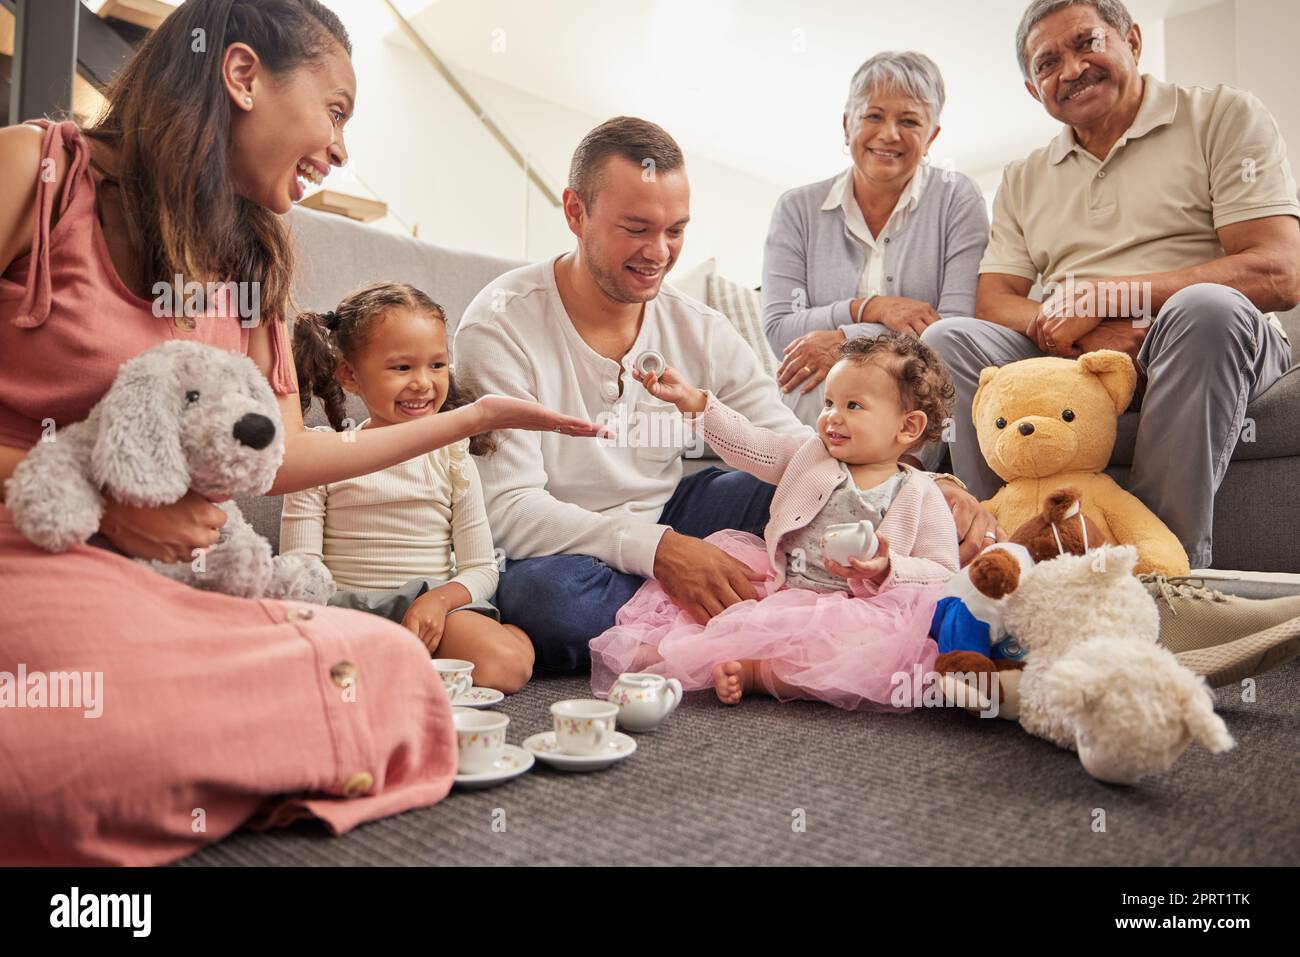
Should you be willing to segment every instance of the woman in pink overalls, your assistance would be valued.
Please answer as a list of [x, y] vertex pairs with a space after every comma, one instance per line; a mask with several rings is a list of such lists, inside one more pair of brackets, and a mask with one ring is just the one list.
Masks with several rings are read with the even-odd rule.
[[[285, 327], [293, 253], [281, 215], [302, 195], [302, 184], [347, 161], [343, 132], [356, 100], [348, 37], [338, 18], [315, 0], [187, 0], [143, 44], [109, 93], [110, 109], [90, 129], [41, 121], [0, 131], [0, 480], [5, 479], [43, 433], [80, 420], [109, 387], [121, 362], [164, 340], [190, 339], [250, 355], [278, 394], [286, 431], [286, 456], [271, 495], [376, 471], [481, 431], [501, 428], [554, 429], [590, 437], [595, 427], [524, 402], [495, 398], [386, 429], [358, 431], [347, 444], [332, 435], [304, 430]], [[338, 834], [364, 821], [441, 800], [451, 785], [457, 757], [447, 698], [420, 640], [396, 624], [360, 612], [227, 597], [175, 584], [125, 556], [179, 560], [214, 542], [224, 513], [193, 493], [172, 506], [138, 509], [109, 502], [100, 533], [122, 553], [89, 545], [52, 555], [27, 544], [0, 506], [0, 673], [102, 672], [102, 715], [51, 707], [0, 706], [0, 864], [158, 863], [181, 857], [249, 822], [266, 826], [313, 815]], [[262, 322], [248, 326], [232, 315], [157, 317], [154, 284], [187, 281], [259, 283]]]

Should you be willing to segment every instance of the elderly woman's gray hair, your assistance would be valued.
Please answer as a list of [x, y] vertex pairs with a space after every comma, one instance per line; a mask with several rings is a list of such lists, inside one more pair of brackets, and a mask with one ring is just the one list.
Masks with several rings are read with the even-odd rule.
[[1073, 5], [1089, 6], [1096, 10], [1105, 23], [1116, 30], [1121, 37], [1126, 37], [1133, 23], [1133, 18], [1121, 0], [1034, 0], [1024, 13], [1016, 32], [1016, 54], [1022, 74], [1026, 80], [1030, 79], [1026, 41], [1031, 30], [1041, 21], [1052, 14]]
[[928, 110], [931, 128], [937, 124], [945, 102], [945, 92], [943, 80], [937, 65], [926, 55], [912, 51], [902, 52], [883, 52], [873, 56], [861, 65], [853, 76], [844, 112], [854, 121], [856, 108], [874, 92], [894, 91], [925, 104]]

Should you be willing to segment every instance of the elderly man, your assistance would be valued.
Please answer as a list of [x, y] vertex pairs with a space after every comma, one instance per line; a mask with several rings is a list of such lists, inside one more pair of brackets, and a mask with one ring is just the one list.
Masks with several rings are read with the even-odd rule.
[[[1129, 489], [1163, 519], [1184, 545], [1193, 568], [1210, 566], [1214, 498], [1243, 425], [1246, 407], [1289, 369], [1291, 351], [1273, 312], [1291, 309], [1300, 299], [1300, 203], [1278, 128], [1266, 109], [1249, 93], [1222, 86], [1214, 90], [1177, 86], [1138, 72], [1143, 34], [1120, 0], [1034, 0], [1016, 31], [1017, 54], [1028, 93], [1065, 126], [1053, 141], [1007, 168], [994, 205], [991, 239], [981, 264], [974, 319], [944, 319], [922, 335], [950, 364], [957, 388], [956, 431], [951, 447], [955, 471], [981, 499], [992, 495], [1000, 481], [982, 459], [969, 410], [981, 368], [1048, 354], [1072, 358], [1097, 348], [1126, 351], [1138, 364], [1140, 420]], [[1245, 607], [1229, 602], [1199, 602], [1219, 617], [1203, 625], [1198, 642], [1222, 641], [1240, 633], [1225, 618], [1244, 622]], [[1271, 605], [1273, 618], [1300, 616], [1300, 599]], [[1028, 298], [1035, 281], [1043, 283], [1043, 301]], [[1256, 603], [1251, 629], [1266, 627]]]

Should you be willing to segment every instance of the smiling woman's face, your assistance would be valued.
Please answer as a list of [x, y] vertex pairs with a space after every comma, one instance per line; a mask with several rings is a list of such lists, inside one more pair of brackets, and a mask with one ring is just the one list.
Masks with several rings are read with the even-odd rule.
[[347, 159], [343, 130], [355, 107], [356, 81], [350, 58], [340, 44], [332, 43], [309, 63], [280, 74], [271, 74], [248, 46], [233, 43], [224, 56], [223, 74], [232, 109], [231, 138], [231, 173], [238, 194], [280, 215], [288, 212], [292, 204], [302, 198], [305, 183], [319, 183], [333, 166], [342, 166]]
[[868, 95], [856, 105], [854, 111], [844, 116], [844, 127], [854, 165], [868, 182], [898, 186], [909, 181], [940, 129], [932, 123], [929, 109], [926, 104], [894, 90], [868, 90]]

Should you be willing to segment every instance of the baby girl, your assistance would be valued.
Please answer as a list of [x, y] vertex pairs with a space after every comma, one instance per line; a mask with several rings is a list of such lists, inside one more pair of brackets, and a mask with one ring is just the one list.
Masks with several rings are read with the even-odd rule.
[[[623, 671], [648, 671], [678, 678], [688, 690], [712, 686], [723, 703], [736, 704], [744, 694], [761, 693], [781, 699], [815, 699], [848, 709], [902, 710], [891, 694], [900, 673], [909, 674], [917, 663], [928, 673], [938, 650], [927, 631], [944, 583], [959, 569], [957, 529], [941, 492], [927, 474], [898, 461], [909, 449], [939, 438], [955, 392], [936, 353], [912, 337], [884, 335], [847, 341], [826, 380], [826, 397], [815, 437], [784, 436], [755, 426], [708, 393], [690, 385], [672, 368], [636, 377], [652, 395], [675, 404], [726, 462], [776, 486], [764, 541], [746, 533], [722, 530], [707, 539], [767, 577], [758, 587], [761, 598], [734, 604], [702, 626], [674, 604], [657, 582], [649, 580], [618, 613], [615, 626], [592, 641], [593, 688], [604, 694]], [[864, 520], [877, 530], [878, 548], [873, 557], [841, 565], [823, 556], [823, 538], [828, 526]]]

